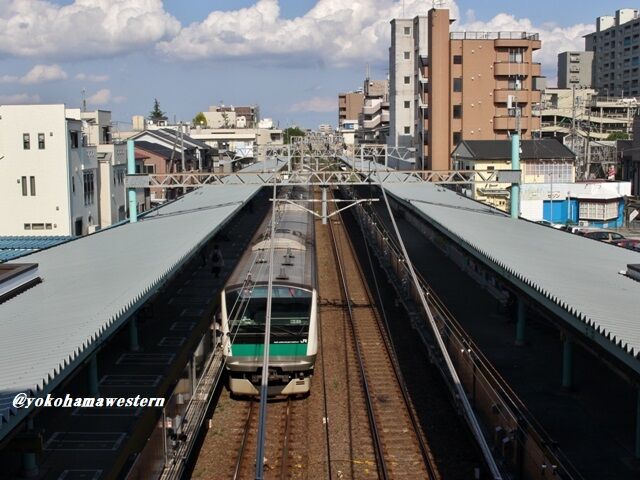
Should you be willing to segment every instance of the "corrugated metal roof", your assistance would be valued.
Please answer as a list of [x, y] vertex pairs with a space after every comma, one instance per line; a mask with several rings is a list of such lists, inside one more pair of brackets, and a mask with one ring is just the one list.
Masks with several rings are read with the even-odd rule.
[[[583, 332], [590, 338], [600, 335], [599, 343], [640, 373], [640, 302], [640, 284], [618, 272], [626, 270], [628, 264], [640, 263], [640, 253], [519, 219], [513, 219], [499, 210], [469, 199], [443, 187], [426, 183], [385, 184], [386, 192], [405, 201], [451, 236], [537, 292], [584, 325]], [[367, 164], [365, 168], [387, 170], [383, 165]]]
[[[17, 392], [24, 392], [39, 395], [49, 391], [82, 361], [145, 301], [175, 270], [261, 187], [257, 185], [217, 185], [199, 189], [146, 215], [137, 223], [128, 223], [30, 255], [27, 261], [38, 263], [42, 283], [0, 305], [0, 440], [27, 413], [23, 410], [15, 411], [10, 402]], [[276, 162], [266, 162], [272, 169]], [[280, 161], [278, 169], [287, 163]]]
[[559, 306], [631, 355], [640, 359], [640, 285], [619, 274], [628, 264], [640, 262], [640, 253], [635, 252], [522, 220], [516, 220], [444, 188], [429, 184], [407, 184], [403, 185], [387, 185], [386, 190], [393, 195], [407, 201], [417, 210], [464, 243]]
[[58, 244], [72, 239], [74, 237], [60, 236], [2, 236], [0, 239], [0, 262], [7, 261], [42, 249], [51, 247]]

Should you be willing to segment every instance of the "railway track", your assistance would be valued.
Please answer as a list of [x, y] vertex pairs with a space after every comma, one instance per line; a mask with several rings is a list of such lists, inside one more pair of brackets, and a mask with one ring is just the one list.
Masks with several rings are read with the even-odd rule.
[[[304, 411], [296, 400], [289, 399], [280, 401], [273, 401], [268, 404], [267, 421], [267, 441], [265, 451], [265, 478], [283, 480], [295, 477], [291, 473], [301, 473], [304, 468], [304, 463], [297, 463], [293, 464], [290, 460], [294, 452], [300, 452], [300, 447], [293, 444], [292, 440], [296, 438], [294, 431], [297, 425], [299, 418]], [[242, 432], [240, 443], [236, 453], [236, 458], [231, 479], [236, 480], [251, 479], [255, 478], [255, 472], [258, 413], [257, 403], [253, 400], [246, 402], [250, 405], [246, 410], [246, 418]]]
[[[346, 352], [347, 379], [350, 385], [347, 390], [348, 404], [355, 406], [348, 415], [351, 452], [350, 478], [371, 477], [383, 479], [410, 478], [422, 478], [439, 479], [439, 475], [409, 398], [390, 343], [383, 327], [347, 234], [338, 215], [329, 222], [329, 235], [330, 245], [317, 247], [331, 248], [339, 279], [337, 284], [324, 289], [321, 282], [320, 290], [325, 306], [339, 307], [345, 315], [344, 332], [344, 346], [353, 345], [351, 354]], [[355, 417], [354, 412], [365, 412], [373, 459], [356, 456], [356, 445], [366, 443], [367, 428]], [[362, 463], [375, 465], [363, 472], [353, 467]], [[360, 390], [360, 396], [354, 391], [354, 386]], [[336, 287], [341, 299], [336, 298]], [[328, 298], [327, 293], [332, 293], [334, 298]], [[338, 471], [332, 467], [330, 471]]]

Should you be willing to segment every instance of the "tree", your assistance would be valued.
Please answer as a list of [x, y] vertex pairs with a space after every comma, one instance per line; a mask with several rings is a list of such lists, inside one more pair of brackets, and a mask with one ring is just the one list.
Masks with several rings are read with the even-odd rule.
[[606, 139], [606, 140], [610, 141], [621, 140], [628, 140], [629, 138], [629, 134], [625, 132], [614, 132], [610, 133]]
[[167, 118], [164, 112], [160, 109], [160, 105], [158, 100], [154, 98], [154, 104], [153, 109], [150, 113], [148, 118], [153, 121], [156, 122], [162, 120], [166, 120]]
[[286, 128], [283, 132], [284, 142], [285, 144], [289, 144], [291, 141], [291, 137], [300, 136], [305, 136], [306, 132], [297, 127], [288, 127], [290, 128]]
[[199, 112], [193, 119], [192, 122], [194, 126], [199, 126], [206, 127], [207, 125], [207, 121], [205, 116], [203, 112]]

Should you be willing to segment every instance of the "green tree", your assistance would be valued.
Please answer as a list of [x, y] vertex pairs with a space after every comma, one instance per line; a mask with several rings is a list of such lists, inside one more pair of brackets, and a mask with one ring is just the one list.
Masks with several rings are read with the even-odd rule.
[[284, 142], [285, 144], [289, 144], [291, 141], [291, 137], [300, 136], [305, 136], [306, 132], [297, 127], [288, 127], [290, 128], [286, 128], [283, 132]]
[[207, 125], [207, 121], [205, 116], [203, 112], [199, 112], [193, 119], [192, 121], [193, 125], [198, 126], [206, 127]]
[[629, 134], [625, 132], [611, 132], [606, 139], [607, 140], [611, 141], [620, 140], [628, 140], [629, 138]]
[[160, 109], [160, 105], [158, 100], [154, 98], [154, 104], [153, 109], [150, 113], [148, 118], [153, 121], [156, 122], [160, 120], [166, 120], [167, 118], [164, 112]]

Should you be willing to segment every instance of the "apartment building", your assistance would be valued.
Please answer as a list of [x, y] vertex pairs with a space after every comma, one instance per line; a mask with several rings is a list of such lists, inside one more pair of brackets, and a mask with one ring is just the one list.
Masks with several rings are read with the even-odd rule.
[[592, 70], [594, 55], [594, 51], [567, 51], [558, 54], [558, 88], [562, 89], [575, 87], [576, 88], [592, 88]]
[[[417, 132], [415, 139], [418, 168], [445, 170], [450, 168], [450, 155], [453, 149], [461, 140], [506, 140], [511, 132], [520, 131], [523, 139], [531, 139], [533, 131], [540, 129], [540, 118], [534, 114], [534, 106], [541, 100], [537, 80], [541, 75], [541, 65], [532, 60], [533, 52], [541, 48], [541, 43], [537, 34], [522, 32], [450, 32], [451, 20], [448, 9], [430, 9], [427, 19], [427, 48], [419, 50], [416, 75], [419, 85], [415, 123]], [[418, 37], [417, 42], [421, 44], [425, 41]]]
[[342, 128], [343, 124], [348, 121], [358, 121], [360, 115], [362, 111], [365, 96], [362, 91], [350, 92], [340, 93], [338, 97], [338, 128]]
[[388, 145], [394, 147], [413, 147], [415, 130], [416, 92], [416, 68], [418, 64], [418, 56], [427, 49], [427, 17], [419, 16], [412, 19], [392, 19], [391, 24], [391, 45], [389, 51], [389, 134], [387, 140]]
[[590, 139], [599, 141], [606, 140], [613, 133], [625, 133], [630, 135], [633, 130], [633, 121], [638, 109], [638, 101], [634, 98], [620, 98], [603, 96], [593, 89], [576, 89], [546, 88], [542, 94], [540, 115], [541, 121], [541, 136], [562, 138], [570, 134], [575, 125], [575, 134], [581, 138], [591, 137]]
[[364, 97], [364, 103], [360, 114], [359, 121], [360, 128], [357, 133], [357, 139], [358, 143], [374, 143], [383, 144], [387, 143], [387, 138], [389, 134], [389, 84], [388, 80], [377, 80], [366, 78], [363, 85]]
[[[100, 227], [105, 228], [126, 218], [127, 201], [124, 182], [127, 170], [127, 148], [125, 142], [113, 140], [112, 131], [112, 116], [110, 111], [100, 110], [86, 112], [79, 109], [67, 109], [67, 116], [82, 121], [83, 129], [87, 145], [96, 147], [96, 153], [98, 168], [100, 219]], [[143, 190], [137, 190], [139, 213], [147, 209]]]
[[65, 236], [82, 235], [93, 232], [99, 227], [98, 164], [95, 146], [89, 146], [83, 131], [83, 122], [61, 104], [48, 105], [0, 105], [0, 200], [0, 236]]
[[596, 19], [596, 31], [585, 36], [585, 50], [594, 53], [593, 87], [602, 94], [619, 97], [640, 95], [640, 11], [636, 9], [626, 8], [616, 11], [614, 16], [601, 16]]

